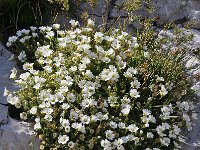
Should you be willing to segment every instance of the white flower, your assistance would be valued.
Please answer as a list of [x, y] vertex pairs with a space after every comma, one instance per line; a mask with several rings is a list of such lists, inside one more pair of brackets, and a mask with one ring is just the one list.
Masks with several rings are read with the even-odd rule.
[[173, 125], [174, 131], [176, 135], [180, 135], [178, 134], [182, 131], [181, 130], [177, 125]]
[[27, 113], [23, 112], [21, 114], [20, 112], [20, 117], [22, 120], [26, 120], [27, 118]]
[[87, 24], [90, 26], [94, 26], [95, 24], [93, 20], [89, 19], [88, 18]]
[[121, 145], [117, 147], [117, 150], [125, 150], [125, 149], [123, 145]]
[[42, 113], [46, 114], [50, 114], [49, 115], [53, 113], [54, 110], [51, 108], [47, 107], [43, 109], [42, 112]]
[[60, 28], [60, 24], [53, 24], [52, 28], [53, 27], [55, 29], [59, 29]]
[[96, 106], [97, 105], [97, 101], [96, 101], [92, 98], [86, 98], [81, 102], [80, 106], [83, 106], [81, 107], [86, 108], [92, 106]]
[[122, 106], [125, 106], [130, 103], [130, 99], [128, 98], [126, 97], [128, 96], [124, 96], [121, 100]]
[[143, 109], [142, 112], [143, 110], [143, 116], [147, 116], [151, 114], [151, 111], [147, 109]]
[[22, 31], [21, 29], [21, 33], [27, 35], [30, 33], [30, 30], [23, 29]]
[[50, 45], [46, 45], [44, 46], [38, 47], [35, 53], [35, 56], [38, 57], [41, 55], [41, 56], [45, 57], [49, 57], [53, 52], [54, 51], [50, 49]]
[[188, 102], [187, 101], [183, 101], [181, 104], [181, 107], [186, 111], [188, 111], [190, 108], [190, 106]]
[[17, 36], [12, 36], [8, 38], [8, 42], [10, 43], [14, 43], [18, 38]]
[[191, 122], [189, 121], [191, 120], [188, 114], [184, 113], [183, 115], [183, 119], [187, 122]]
[[42, 128], [40, 122], [36, 122], [34, 126], [34, 129], [37, 130]]
[[49, 31], [51, 32], [46, 32], [46, 36], [44, 37], [51, 38], [55, 36], [53, 35], [55, 35], [53, 31]]
[[166, 128], [164, 129], [169, 129], [170, 127], [171, 126], [167, 123], [162, 123], [162, 127]]
[[153, 133], [149, 132], [147, 132], [147, 138], [153, 138], [154, 137]]
[[40, 26], [42, 27], [39, 27], [40, 32], [44, 32], [46, 29], [46, 27], [44, 26]]
[[32, 107], [30, 110], [30, 114], [36, 114], [37, 112], [37, 107]]
[[13, 105], [15, 105], [19, 100], [19, 98], [15, 96], [12, 96], [12, 94], [9, 94], [7, 97], [7, 102]]
[[167, 135], [162, 132], [166, 129], [164, 127], [159, 125], [159, 126], [156, 127], [156, 130], [159, 135], [160, 136], [162, 137], [165, 136]]
[[78, 123], [74, 122], [76, 123], [72, 123], [72, 128], [73, 128], [83, 133], [86, 133], [85, 127], [82, 123]]
[[[115, 39], [113, 37], [109, 36], [105, 36], [104, 39], [110, 42], [111, 42]], [[113, 50], [112, 54], [114, 52]], [[111, 47], [111, 49], [112, 49], [112, 48]]]
[[66, 109], [70, 108], [69, 104], [65, 103], [62, 104], [62, 109], [64, 110], [68, 110]]
[[109, 124], [111, 128], [116, 129], [117, 127], [117, 123], [112, 121], [109, 123]]
[[68, 69], [72, 72], [78, 71], [76, 70], [78, 69], [77, 66], [72, 66]]
[[114, 145], [118, 147], [119, 147], [123, 144], [123, 140], [120, 138], [116, 139], [115, 138]]
[[65, 135], [59, 135], [58, 139], [58, 143], [62, 144], [66, 144], [69, 140], [69, 136]]
[[[86, 36], [82, 35], [81, 38], [81, 43], [90, 43], [91, 41], [91, 37]], [[79, 45], [79, 42], [78, 43]]]
[[71, 141], [69, 142], [68, 143], [68, 147], [70, 148], [74, 148], [75, 147], [75, 143]]
[[85, 124], [89, 124], [90, 122], [90, 117], [86, 115], [81, 115], [80, 117], [81, 123]]
[[86, 70], [85, 75], [90, 78], [94, 78], [94, 77], [93, 73], [89, 70]]
[[170, 142], [170, 139], [165, 137], [160, 139], [161, 144], [166, 145], [164, 146], [169, 146]]
[[79, 51], [83, 51], [87, 53], [91, 53], [90, 52], [91, 45], [87, 44], [80, 44], [82, 45], [78, 45], [77, 50]]
[[177, 149], [177, 150], [182, 148], [183, 147], [179, 146], [177, 142], [173, 141], [174, 145]]
[[153, 123], [156, 123], [156, 120], [154, 116], [153, 115], [149, 115], [148, 120]]
[[33, 70], [33, 63], [27, 63], [27, 62], [23, 64], [23, 69], [26, 70]]
[[118, 72], [114, 71], [115, 72], [110, 72], [109, 75], [111, 78], [110, 80], [113, 81], [118, 81], [119, 76]]
[[120, 123], [119, 121], [118, 126], [120, 129], [125, 129], [126, 128], [125, 123], [121, 122]]
[[40, 88], [41, 84], [42, 83], [43, 83], [47, 80], [44, 78], [42, 78], [38, 76], [35, 76], [34, 79], [36, 84], [33, 86], [33, 88], [38, 89]]
[[10, 90], [9, 92], [5, 86], [3, 96], [8, 96], [10, 94]]
[[80, 23], [79, 22], [74, 20], [70, 20], [69, 22], [73, 28], [74, 27], [76, 26]]
[[78, 118], [78, 116], [77, 112], [75, 112], [72, 108], [70, 111], [70, 119], [75, 120], [79, 119]]
[[144, 57], [149, 58], [150, 56], [149, 52], [144, 52]]
[[117, 81], [119, 77], [119, 75], [116, 68], [114, 67], [116, 66], [111, 65], [110, 64], [109, 69], [103, 69], [103, 70], [100, 74], [101, 79], [105, 81], [111, 80], [112, 81]]
[[35, 83], [43, 83], [47, 80], [44, 78], [42, 78], [38, 76], [36, 76], [34, 77]]
[[11, 42], [7, 42], [6, 45], [8, 47], [9, 47], [13, 44]]
[[139, 129], [136, 125], [132, 124], [128, 126], [127, 129], [131, 132], [132, 132], [136, 133], [138, 130]]
[[60, 82], [61, 86], [68, 86], [68, 87], [72, 85], [73, 84], [73, 80], [72, 77], [68, 76], [67, 77], [66, 75], [65, 80], [61, 80], [61, 84]]
[[44, 66], [43, 68], [49, 73], [53, 72], [52, 71], [52, 67], [50, 66]]
[[23, 80], [27, 80], [30, 75], [30, 74], [31, 73], [27, 72], [22, 74], [18, 77]]
[[96, 42], [101, 43], [103, 41], [104, 37], [104, 35], [100, 32], [96, 32], [94, 36]]
[[89, 58], [87, 57], [83, 57], [81, 60], [82, 63], [85, 64], [89, 64], [91, 62]]
[[131, 89], [130, 91], [130, 95], [133, 99], [133, 97], [136, 98], [140, 97], [139, 92], [138, 93], [137, 89]]
[[170, 118], [170, 114], [173, 113], [173, 109], [171, 104], [168, 106], [164, 106], [161, 108], [162, 114], [160, 116], [164, 119], [169, 119]]
[[25, 43], [25, 38], [21, 38], [19, 41], [22, 43]]
[[173, 130], [172, 128], [169, 132], [169, 137], [171, 138], [175, 138], [173, 139], [177, 138], [177, 135], [179, 135], [181, 131], [181, 130], [178, 126], [174, 125], [173, 126]]
[[161, 77], [158, 76], [156, 80], [156, 81], [161, 82], [165, 80], [163, 79], [165, 78]]
[[105, 148], [111, 148], [111, 142], [106, 139], [105, 140], [101, 140], [101, 146]]
[[166, 86], [162, 85], [161, 86], [160, 94], [162, 97], [168, 94], [168, 92], [165, 87]]
[[125, 73], [124, 71], [124, 76], [128, 78], [132, 77], [133, 75], [137, 74], [137, 69], [135, 69], [131, 67], [130, 68], [129, 67]]
[[108, 140], [113, 140], [115, 136], [113, 132], [114, 131], [108, 130], [104, 133], [106, 134], [106, 138], [110, 139]]
[[44, 118], [45, 119], [50, 122], [51, 122], [53, 118], [52, 115], [48, 114], [46, 114]]
[[103, 69], [103, 70], [100, 75], [102, 80], [107, 81], [110, 79], [109, 72], [110, 74], [110, 70], [108, 69]]
[[197, 117], [197, 113], [192, 113], [192, 119], [198, 120], [196, 119], [199, 119]]
[[119, 49], [121, 45], [120, 46], [120, 41], [118, 39], [114, 39], [112, 42], [111, 47], [114, 49]]
[[34, 37], [37, 37], [39, 35], [36, 33], [32, 33], [33, 38]]
[[66, 128], [64, 127], [70, 126], [70, 123], [68, 119], [66, 119], [60, 118], [60, 122], [62, 126], [62, 127]]
[[17, 70], [15, 67], [11, 70], [10, 78], [13, 79], [15, 79], [16, 78]]
[[121, 111], [123, 115], [128, 115], [130, 111], [131, 107], [130, 105], [126, 105], [125, 108], [124, 107]]
[[[73, 103], [74, 101], [75, 103], [76, 97], [73, 93], [69, 93], [68, 95], [67, 93], [67, 99], [68, 101]], [[64, 96], [63, 99], [64, 101]]]
[[134, 79], [134, 82], [131, 82], [131, 86], [132, 88], [136, 88], [136, 89], [140, 88], [141, 84], [140, 83], [137, 79]]
[[37, 27], [35, 27], [31, 26], [30, 28], [32, 32], [35, 32], [37, 29]]
[[41, 84], [39, 83], [37, 83], [32, 87], [38, 90], [41, 86]]

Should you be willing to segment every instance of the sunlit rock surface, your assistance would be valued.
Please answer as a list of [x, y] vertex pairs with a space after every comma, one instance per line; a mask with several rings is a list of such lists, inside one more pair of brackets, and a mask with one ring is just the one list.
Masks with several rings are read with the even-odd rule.
[[3, 96], [4, 89], [6, 86], [8, 90], [12, 91], [16, 89], [16, 87], [13, 80], [10, 80], [9, 77], [11, 72], [10, 71], [14, 66], [15, 68], [15, 62], [8, 60], [11, 56], [12, 54], [7, 50], [6, 50], [4, 46], [0, 43], [0, 150], [39, 150], [39, 140], [34, 136], [32, 128], [30, 124], [23, 122], [17, 121], [13, 119], [8, 116], [8, 109], [6, 97]]
[[2, 125], [0, 128], [0, 150], [39, 150], [39, 141], [34, 135], [31, 125], [25, 122], [16, 121], [16, 120], [9, 118], [8, 123], [9, 124]]

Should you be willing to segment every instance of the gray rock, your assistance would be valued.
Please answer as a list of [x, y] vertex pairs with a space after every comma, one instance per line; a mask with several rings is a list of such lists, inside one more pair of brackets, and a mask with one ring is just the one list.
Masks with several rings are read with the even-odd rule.
[[[197, 24], [193, 27], [200, 29], [200, 4], [199, 0], [152, 0], [152, 4], [153, 4], [155, 10], [153, 13], [149, 14], [145, 9], [145, 7], [142, 7], [142, 9], [138, 11], [138, 15], [140, 15], [144, 17], [150, 17], [150, 18], [154, 17], [159, 18], [157, 23], [162, 25], [163, 24], [171, 22], [179, 23], [183, 24], [189, 21], [193, 21]], [[101, 1], [98, 1], [97, 6], [94, 10], [89, 7], [87, 6], [89, 5], [84, 4], [82, 8], [84, 10], [89, 11], [89, 14], [96, 14], [94, 15], [90, 15], [96, 18], [98, 24], [101, 24], [102, 22], [101, 18], [98, 16], [102, 16], [105, 11], [104, 6], [103, 0], [99, 0]], [[111, 17], [115, 18], [121, 15], [122, 16], [126, 16], [128, 12], [123, 11], [119, 11], [116, 7], [110, 7]], [[115, 3], [116, 4], [120, 6], [125, 2], [128, 0], [116, 0]]]
[[14, 119], [8, 117], [8, 106], [5, 106], [7, 103], [6, 97], [3, 96], [5, 86], [8, 90], [12, 91], [17, 89], [17, 88], [14, 83], [14, 81], [9, 79], [9, 78], [11, 71], [15, 66], [15, 62], [7, 60], [11, 57], [12, 54], [7, 50], [6, 50], [4, 46], [0, 42], [0, 104], [0, 150], [39, 150], [39, 141], [34, 135], [31, 125], [27, 123], [14, 120]]
[[4, 46], [0, 43], [0, 75], [0, 104], [0, 122], [7, 122], [7, 120], [8, 108], [1, 104], [7, 104], [7, 102], [6, 97], [3, 96], [4, 88], [7, 87], [7, 89], [12, 90], [16, 89], [16, 87], [13, 81], [9, 79], [9, 78], [11, 71], [15, 65], [15, 63], [11, 61], [7, 60], [11, 57], [12, 54], [7, 50], [6, 50]]
[[34, 132], [32, 130], [32, 125], [24, 122], [20, 122], [13, 119], [9, 118], [9, 123], [0, 127], [0, 150], [39, 150], [39, 140], [34, 136]]

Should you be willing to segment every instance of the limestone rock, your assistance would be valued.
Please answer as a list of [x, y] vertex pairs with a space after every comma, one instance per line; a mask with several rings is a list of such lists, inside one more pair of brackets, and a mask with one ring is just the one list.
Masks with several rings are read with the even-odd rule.
[[3, 96], [4, 89], [6, 86], [8, 90], [13, 91], [17, 89], [17, 88], [14, 83], [14, 81], [9, 79], [9, 78], [11, 71], [15, 66], [15, 62], [8, 60], [11, 56], [12, 54], [7, 50], [6, 50], [4, 46], [0, 42], [0, 150], [39, 150], [39, 140], [34, 136], [31, 124], [25, 123], [26, 122], [17, 121], [13, 119], [8, 117], [8, 106], [6, 106], [7, 102], [6, 97]]
[[[171, 22], [180, 23], [182, 24], [187, 22], [189, 21], [193, 21], [197, 24], [194, 27], [199, 29], [200, 27], [200, 4], [199, 0], [152, 0], [152, 3], [154, 7], [155, 11], [150, 14], [145, 11], [145, 7], [142, 7], [142, 9], [138, 11], [138, 15], [140, 15], [146, 17], [150, 17], [150, 18], [154, 17], [159, 18], [157, 21], [157, 23], [162, 25], [163, 24]], [[123, 11], [125, 12], [120, 11], [115, 7], [111, 7], [111, 16], [115, 18], [119, 16], [119, 15], [126, 16], [127, 14], [127, 12]], [[95, 14], [102, 15], [103, 5], [101, 2], [102, 1], [98, 1], [97, 6], [93, 12]], [[125, 2], [128, 0], [114, 0], [116, 5], [120, 6]], [[89, 8], [89, 12], [91, 11]], [[96, 18], [100, 19], [97, 17], [96, 17]]]
[[7, 122], [8, 107], [4, 106], [4, 103], [6, 106], [7, 102], [6, 97], [3, 96], [4, 89], [6, 86], [8, 90], [12, 90], [16, 89], [16, 87], [13, 81], [9, 79], [9, 78], [11, 71], [15, 65], [15, 63], [11, 61], [7, 60], [11, 57], [12, 54], [7, 50], [6, 50], [4, 46], [0, 43], [0, 122], [5, 123], [3, 122]]
[[17, 121], [11, 118], [9, 118], [9, 123], [0, 127], [0, 150], [39, 150], [39, 141], [34, 135], [33, 131], [31, 130], [32, 128], [30, 124], [23, 122]]

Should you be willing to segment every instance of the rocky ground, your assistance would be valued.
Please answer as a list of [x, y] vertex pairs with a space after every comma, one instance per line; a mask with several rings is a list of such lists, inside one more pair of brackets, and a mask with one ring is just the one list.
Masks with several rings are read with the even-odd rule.
[[10, 71], [15, 65], [15, 63], [11, 61], [7, 60], [11, 57], [11, 53], [7, 50], [6, 50], [4, 46], [0, 43], [0, 150], [39, 150], [39, 141], [35, 136], [34, 138], [33, 132], [31, 129], [30, 124], [24, 123], [26, 122], [21, 122], [13, 119], [8, 116], [8, 106], [6, 106], [7, 102], [6, 97], [3, 96], [4, 88], [7, 87], [7, 89], [12, 90], [16, 89], [16, 88], [13, 81], [9, 79]]

